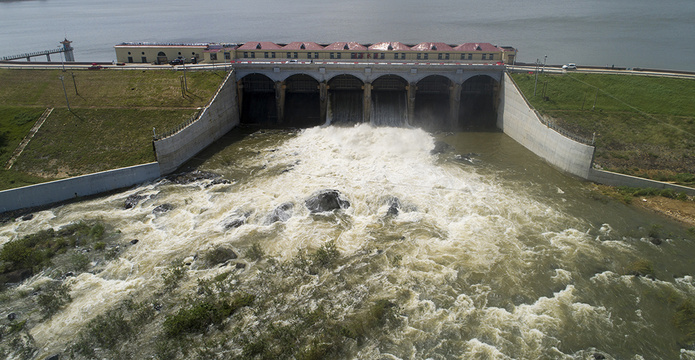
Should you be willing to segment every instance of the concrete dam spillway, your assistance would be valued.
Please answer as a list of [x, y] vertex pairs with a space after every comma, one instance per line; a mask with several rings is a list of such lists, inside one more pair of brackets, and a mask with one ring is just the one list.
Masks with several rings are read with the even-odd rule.
[[451, 66], [423, 67], [414, 68], [401, 64], [316, 64], [312, 62], [308, 64], [242, 64], [235, 67], [239, 99], [240, 123], [264, 126], [307, 127], [320, 125], [368, 123], [378, 126], [413, 126], [432, 131], [450, 131], [472, 129], [495, 129], [503, 66], [456, 67]]

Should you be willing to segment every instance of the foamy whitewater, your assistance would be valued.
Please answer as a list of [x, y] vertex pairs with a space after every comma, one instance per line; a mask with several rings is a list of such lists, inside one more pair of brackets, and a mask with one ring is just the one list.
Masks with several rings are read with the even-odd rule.
[[[243, 340], [261, 336], [272, 324], [290, 326], [300, 321], [296, 314], [324, 309], [335, 321], [348, 319], [381, 299], [395, 304], [395, 320], [359, 341], [348, 342], [335, 357], [367, 359], [444, 359], [463, 358], [520, 359], [555, 358], [582, 359], [600, 355], [606, 358], [663, 358], [694, 355], [677, 341], [683, 336], [673, 324], [674, 307], [660, 295], [667, 292], [684, 299], [695, 295], [690, 265], [677, 265], [679, 255], [692, 253], [692, 242], [674, 235], [657, 247], [639, 235], [641, 219], [621, 205], [588, 199], [585, 185], [567, 177], [549, 185], [548, 193], [517, 169], [505, 169], [481, 153], [466, 161], [457, 156], [469, 144], [456, 135], [435, 137], [421, 130], [360, 125], [352, 127], [317, 127], [294, 133], [260, 131], [242, 138], [205, 160], [200, 169], [220, 174], [232, 183], [211, 185], [208, 179], [181, 186], [164, 180], [105, 197], [37, 212], [32, 220], [6, 223], [0, 229], [1, 242], [48, 228], [96, 218], [119, 231], [120, 257], [91, 264], [88, 270], [66, 279], [73, 300], [48, 320], [27, 323], [41, 357], [64, 351], [88, 321], [129, 299], [147, 301], [162, 288], [162, 276], [176, 259], [189, 264], [179, 290], [167, 296], [195, 296], [197, 281], [230, 271], [235, 274], [234, 289], [256, 295], [256, 305], [233, 315], [233, 325], [211, 337], [219, 340], [216, 352], [221, 359], [243, 356]], [[341, 256], [335, 267], [312, 274], [289, 271], [278, 265], [314, 252], [333, 241]], [[325, 189], [336, 189], [351, 206], [335, 212], [312, 214], [303, 203], [314, 194]], [[224, 245], [233, 248], [245, 266], [201, 266], [199, 253]], [[655, 279], [625, 275], [624, 268], [636, 258], [649, 258], [658, 271]], [[160, 335], [163, 318], [175, 310], [165, 308], [139, 334], [140, 347]], [[16, 291], [30, 292], [51, 277], [51, 268], [23, 283]], [[293, 204], [284, 221], [271, 222], [268, 216], [285, 203]], [[452, 153], [431, 154], [436, 139], [453, 143]], [[124, 209], [124, 200], [135, 193], [147, 197], [132, 209]], [[243, 256], [257, 243], [266, 255], [259, 261]], [[170, 203], [172, 211], [153, 213], [155, 207]], [[465, 139], [505, 136], [468, 134]], [[243, 220], [241, 227], [226, 226], [233, 219]], [[526, 168], [545, 167], [534, 159]], [[397, 214], [387, 214], [396, 198]], [[138, 354], [151, 354], [154, 350], [140, 349]]]

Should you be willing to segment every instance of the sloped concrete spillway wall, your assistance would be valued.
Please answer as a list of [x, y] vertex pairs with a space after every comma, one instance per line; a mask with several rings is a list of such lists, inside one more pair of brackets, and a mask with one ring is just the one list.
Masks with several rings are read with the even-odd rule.
[[226, 78], [211, 101], [202, 112], [198, 119], [178, 132], [172, 135], [154, 142], [155, 151], [162, 175], [168, 174], [174, 171], [180, 166], [239, 124], [239, 116], [237, 98], [236, 77], [234, 71], [230, 71]]
[[497, 125], [503, 132], [534, 153], [559, 169], [584, 179], [588, 179], [591, 169], [594, 151], [594, 147], [569, 139], [543, 124], [535, 112], [526, 101], [509, 75], [505, 72], [501, 86], [501, 93], [498, 114]]

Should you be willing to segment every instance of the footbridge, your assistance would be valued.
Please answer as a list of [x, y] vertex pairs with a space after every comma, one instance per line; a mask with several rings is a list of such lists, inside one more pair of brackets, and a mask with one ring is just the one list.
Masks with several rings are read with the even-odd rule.
[[332, 123], [349, 123], [368, 122], [378, 125], [390, 125], [394, 114], [409, 125], [421, 127], [430, 130], [456, 130], [474, 128], [495, 127], [500, 96], [500, 86], [505, 68], [500, 64], [467, 64], [447, 62], [437, 63], [403, 62], [374, 62], [280, 61], [276, 62], [247, 61], [234, 63], [237, 85], [237, 92], [241, 123], [303, 127]]

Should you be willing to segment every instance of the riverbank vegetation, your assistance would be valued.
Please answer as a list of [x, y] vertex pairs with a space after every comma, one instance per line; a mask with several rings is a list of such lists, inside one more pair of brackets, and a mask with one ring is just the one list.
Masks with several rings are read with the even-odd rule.
[[606, 170], [689, 186], [695, 185], [695, 112], [695, 81], [688, 79], [621, 75], [587, 74], [569, 72], [565, 74], [539, 74], [537, 82], [533, 73], [513, 74], [514, 79], [533, 107], [563, 128], [587, 139], [595, 139], [595, 164]]
[[[153, 130], [164, 132], [187, 120], [210, 100], [226, 75], [223, 71], [200, 71], [186, 73], [187, 92], [182, 92], [183, 73], [167, 70], [77, 70], [64, 72], [60, 70], [0, 70], [0, 142], [0, 189], [12, 188], [61, 178], [155, 161], [151, 143]], [[4, 169], [15, 150], [46, 108], [55, 108], [9, 171]]]

